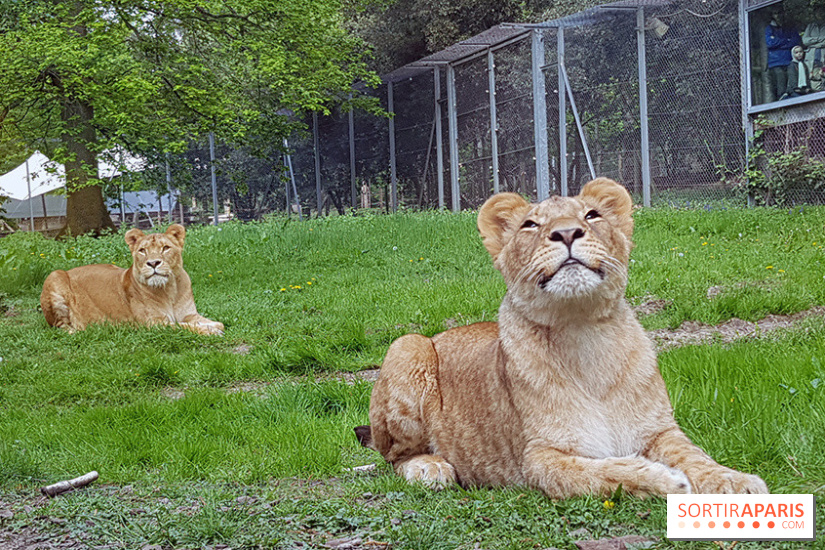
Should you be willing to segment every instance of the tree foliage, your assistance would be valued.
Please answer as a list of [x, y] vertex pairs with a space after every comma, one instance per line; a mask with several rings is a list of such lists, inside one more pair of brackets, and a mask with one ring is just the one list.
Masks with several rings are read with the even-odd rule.
[[19, 134], [30, 145], [40, 147], [66, 166], [69, 196], [69, 229], [74, 233], [100, 230], [111, 224], [99, 195], [96, 154], [117, 144], [143, 156], [184, 150], [189, 139], [213, 130], [222, 139], [264, 151], [292, 129], [292, 113], [328, 109], [331, 104], [344, 99], [354, 80], [372, 78], [363, 60], [364, 44], [343, 29], [340, 0], [0, 0], [0, 132]]

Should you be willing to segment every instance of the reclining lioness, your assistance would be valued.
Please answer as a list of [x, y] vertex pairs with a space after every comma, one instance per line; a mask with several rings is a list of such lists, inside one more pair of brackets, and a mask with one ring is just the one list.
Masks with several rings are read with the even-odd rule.
[[480, 323], [452, 329], [430, 338], [411, 334], [398, 339], [389, 348], [371, 397], [369, 424], [355, 429], [361, 443], [380, 452], [400, 476], [439, 487], [456, 481], [463, 485], [521, 485], [540, 489], [551, 497], [567, 497], [589, 493], [610, 494], [619, 487], [639, 496], [675, 493], [767, 493], [763, 479], [719, 465], [689, 440], [676, 423], [652, 345], [624, 298], [633, 227], [631, 199], [625, 188], [604, 177], [588, 183], [576, 198], [555, 197], [534, 205], [511, 193], [496, 194], [482, 206], [477, 224], [485, 245], [507, 284], [497, 323]]
[[166, 232], [146, 235], [139, 229], [131, 229], [125, 235], [125, 241], [132, 252], [133, 264], [128, 270], [109, 264], [98, 264], [79, 267], [66, 271], [58, 270], [51, 273], [45, 280], [40, 299], [41, 306], [48, 324], [73, 332], [85, 329], [88, 324], [106, 322], [121, 323], [178, 325], [201, 334], [223, 334], [224, 324], [202, 317], [196, 310], [190, 278], [183, 268], [182, 258], [185, 230], [182, 225], [172, 224]]

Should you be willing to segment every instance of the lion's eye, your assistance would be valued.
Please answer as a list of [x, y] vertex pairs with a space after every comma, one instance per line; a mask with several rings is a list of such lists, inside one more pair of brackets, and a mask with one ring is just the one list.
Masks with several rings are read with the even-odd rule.
[[602, 217], [601, 216], [598, 211], [592, 209], [586, 213], [585, 218], [586, 220], [590, 220], [598, 218]]
[[538, 225], [535, 221], [531, 220], [527, 220], [522, 224], [521, 229], [528, 228], [534, 228], [538, 227]]
[[137, 251], [141, 254], [145, 254], [144, 255], [146, 254], [146, 250], [143, 248], [142, 248]]
[[167, 245], [164, 245], [162, 251], [162, 252], [166, 252], [166, 251], [170, 250], [171, 247]]

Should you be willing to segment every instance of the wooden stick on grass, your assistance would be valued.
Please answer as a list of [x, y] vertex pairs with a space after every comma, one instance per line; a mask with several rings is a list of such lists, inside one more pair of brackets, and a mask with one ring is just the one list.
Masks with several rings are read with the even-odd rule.
[[98, 479], [99, 475], [97, 471], [93, 471], [71, 480], [62, 481], [42, 488], [40, 489], [41, 493], [49, 497], [53, 497], [88, 485]]

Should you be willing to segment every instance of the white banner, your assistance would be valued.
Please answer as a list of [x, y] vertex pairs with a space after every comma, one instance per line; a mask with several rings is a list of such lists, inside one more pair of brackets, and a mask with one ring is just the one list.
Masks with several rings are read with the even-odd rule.
[[667, 537], [672, 540], [710, 540], [714, 541], [733, 540], [815, 540], [815, 499], [813, 494], [724, 495], [700, 494], [674, 494], [667, 496]]

